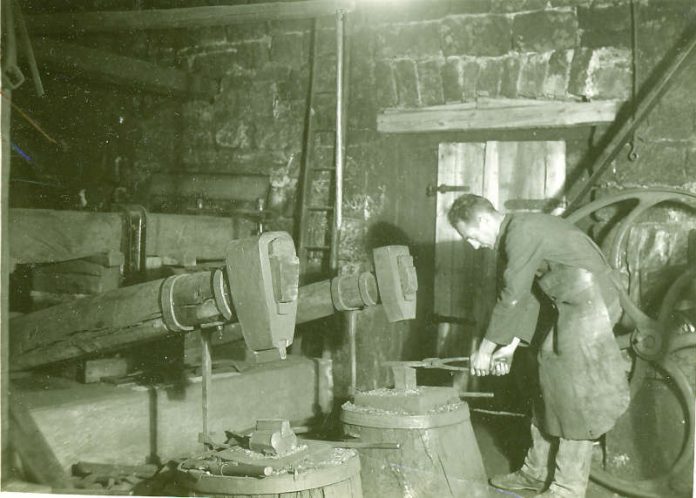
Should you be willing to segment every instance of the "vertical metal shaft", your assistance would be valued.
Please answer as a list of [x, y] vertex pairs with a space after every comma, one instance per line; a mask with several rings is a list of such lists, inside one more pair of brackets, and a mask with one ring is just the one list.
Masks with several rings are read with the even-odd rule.
[[350, 366], [350, 387], [349, 396], [352, 397], [355, 395], [357, 388], [357, 347], [356, 343], [357, 323], [357, 311], [346, 311], [346, 326], [349, 344]]
[[338, 267], [338, 254], [339, 234], [342, 224], [343, 173], [344, 159], [344, 148], [345, 128], [343, 115], [344, 111], [344, 43], [345, 11], [338, 10], [336, 16], [337, 63], [336, 68], [336, 123], [335, 146], [335, 199], [331, 247], [330, 262], [331, 271], [336, 271]]
[[211, 389], [212, 366], [211, 353], [211, 341], [212, 329], [201, 329], [202, 363], [201, 367], [202, 369], [202, 439], [204, 448], [207, 448], [206, 444], [209, 439], [208, 418]]
[[[10, 145], [10, 123], [12, 90], [6, 86], [0, 80], [0, 87], [5, 98], [0, 99], [1, 147], [0, 158], [1, 162], [0, 179], [0, 226], [1, 238], [3, 242], [0, 246], [1, 255], [0, 266], [0, 316], [6, 317], [0, 321], [0, 397], [1, 423], [0, 439], [2, 447], [0, 458], [2, 475], [9, 475], [10, 464], [9, 451], [9, 405], [8, 401], [9, 391], [9, 323], [9, 288], [10, 262], [8, 217], [9, 209]], [[2, 13], [3, 21], [7, 23], [7, 15], [10, 10], [9, 2], [2, 2]]]

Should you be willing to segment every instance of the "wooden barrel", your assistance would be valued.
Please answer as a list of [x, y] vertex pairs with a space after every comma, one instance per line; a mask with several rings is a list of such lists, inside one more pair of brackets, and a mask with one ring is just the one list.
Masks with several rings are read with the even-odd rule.
[[401, 414], [391, 411], [345, 403], [341, 417], [344, 427], [344, 432], [365, 442], [395, 442], [400, 444], [400, 450], [366, 449], [359, 450], [362, 467], [361, 475], [366, 498], [400, 498], [406, 496], [413, 498], [448, 497], [479, 497], [488, 496], [487, 478], [478, 446], [470, 421], [468, 405], [464, 401], [446, 405], [422, 414]]
[[321, 497], [350, 498], [363, 498], [360, 474], [360, 460], [357, 451], [337, 448], [331, 448], [327, 451], [312, 454], [308, 458], [281, 471], [277, 471], [266, 477], [253, 477], [216, 475], [198, 470], [184, 469], [180, 465], [178, 471], [178, 482], [187, 490], [190, 496], [202, 496], [240, 498], [260, 496], [267, 498], [317, 498]]

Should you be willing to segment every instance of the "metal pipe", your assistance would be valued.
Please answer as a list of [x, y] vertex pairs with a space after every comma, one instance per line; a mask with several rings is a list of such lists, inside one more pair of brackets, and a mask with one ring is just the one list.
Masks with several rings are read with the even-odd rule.
[[357, 321], [357, 311], [346, 311], [346, 326], [349, 344], [350, 366], [350, 387], [349, 396], [353, 397], [357, 390], [357, 353], [356, 349]]
[[[7, 100], [0, 105], [0, 124], [3, 132], [0, 138], [0, 238], [5, 241], [0, 247], [0, 316], [9, 317], [9, 278], [11, 265], [9, 242], [9, 190], [10, 168], [10, 142], [11, 114], [12, 106], [6, 104], [11, 101], [12, 93], [11, 89], [5, 87], [0, 78], [3, 95]], [[1, 446], [0, 463], [0, 473], [6, 476], [10, 475], [9, 440], [9, 405], [8, 401], [9, 391], [9, 319], [2, 319], [0, 323], [0, 442]], [[2, 15], [6, 16], [7, 2], [2, 2]]]
[[331, 247], [330, 264], [331, 270], [335, 272], [338, 267], [338, 255], [339, 233], [342, 223], [343, 176], [344, 156], [344, 139], [345, 135], [344, 116], [344, 42], [345, 10], [337, 10], [336, 17], [337, 61], [336, 70], [336, 123], [335, 146], [335, 199]]
[[211, 395], [212, 364], [211, 351], [211, 342], [212, 330], [209, 328], [203, 328], [200, 332], [202, 350], [201, 354], [202, 382], [201, 390], [202, 400], [202, 436], [201, 441], [205, 449], [207, 449], [207, 443], [209, 435], [208, 424], [208, 417]]

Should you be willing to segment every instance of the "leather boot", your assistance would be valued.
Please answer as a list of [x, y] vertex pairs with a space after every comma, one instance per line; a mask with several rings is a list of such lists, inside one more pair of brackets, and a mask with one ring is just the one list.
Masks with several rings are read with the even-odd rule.
[[490, 479], [490, 484], [497, 488], [514, 491], [517, 490], [530, 490], [538, 492], [542, 490], [545, 486], [544, 482], [526, 474], [520, 470], [509, 474], [495, 476]]

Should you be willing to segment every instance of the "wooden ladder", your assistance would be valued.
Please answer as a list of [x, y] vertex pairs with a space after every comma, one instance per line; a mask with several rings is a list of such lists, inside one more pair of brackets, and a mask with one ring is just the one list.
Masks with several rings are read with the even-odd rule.
[[[317, 140], [321, 134], [336, 136], [336, 119], [333, 127], [326, 126], [319, 128], [316, 121], [331, 122], [327, 117], [322, 118], [317, 116], [317, 99], [335, 97], [337, 90], [317, 89], [318, 72], [321, 60], [325, 61], [327, 54], [320, 54], [317, 42], [317, 19], [315, 18], [311, 27], [310, 50], [311, 55], [307, 111], [305, 117], [305, 132], [302, 152], [303, 156], [300, 188], [298, 194], [298, 212], [297, 247], [304, 281], [309, 281], [337, 272], [338, 233], [335, 226], [337, 188], [335, 160], [335, 142], [332, 146], [318, 145]], [[316, 149], [321, 147], [325, 149], [332, 148], [332, 160], [329, 164], [327, 154], [317, 160]]]

